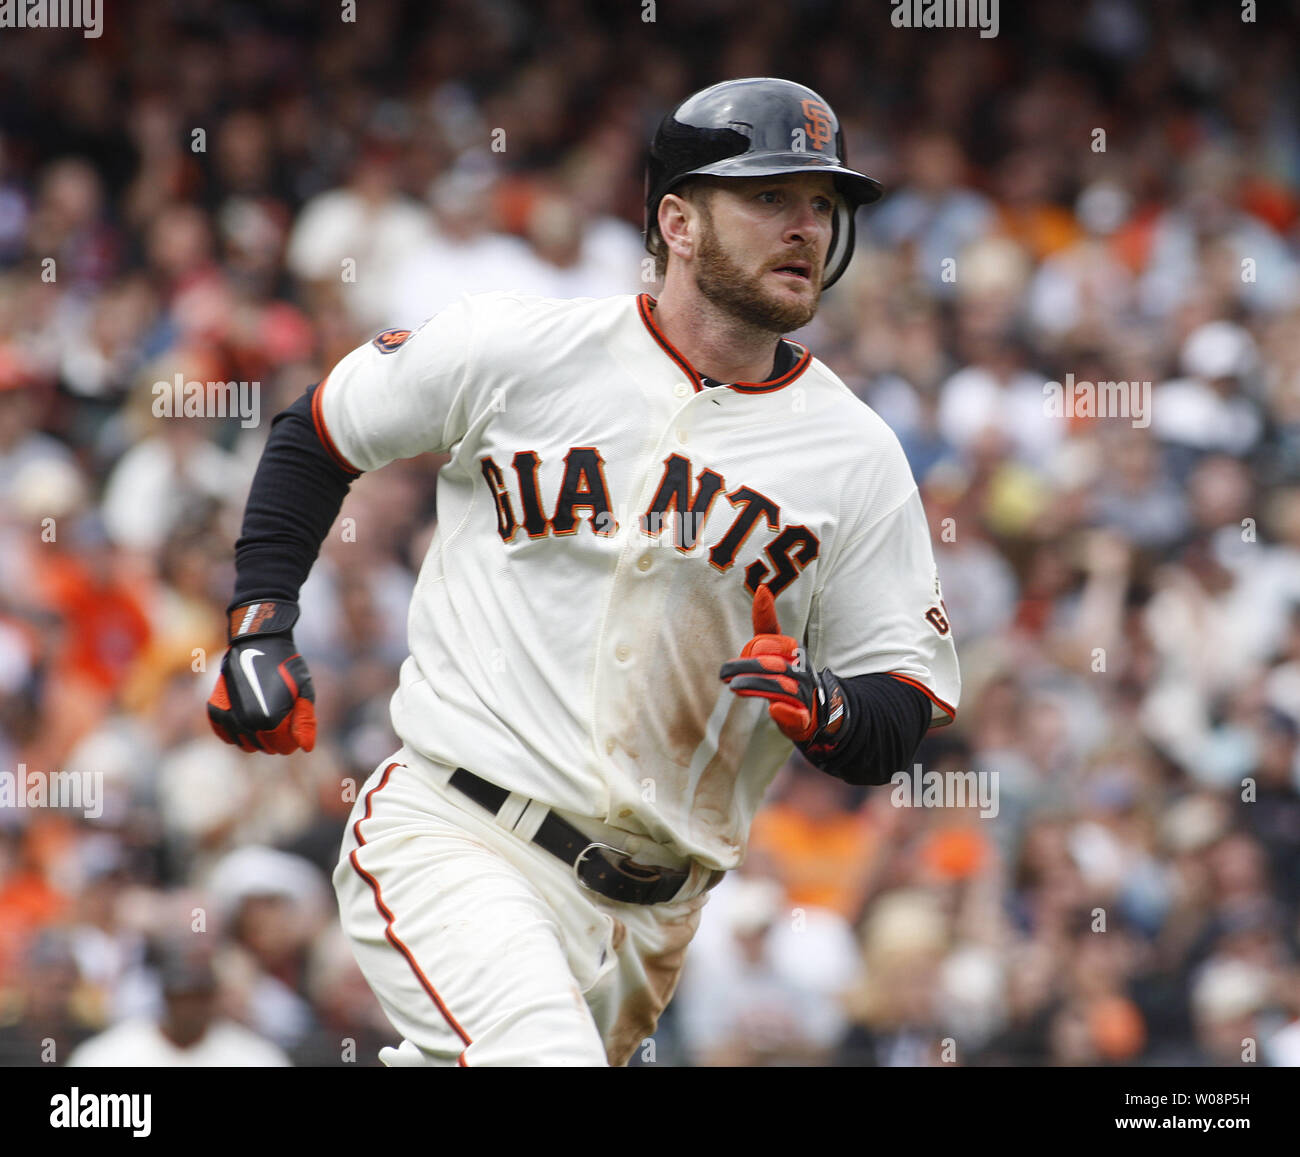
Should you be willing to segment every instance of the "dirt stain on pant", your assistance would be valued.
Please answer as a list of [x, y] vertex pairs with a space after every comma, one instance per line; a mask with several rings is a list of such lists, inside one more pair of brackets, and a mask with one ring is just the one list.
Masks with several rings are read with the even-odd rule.
[[628, 1063], [642, 1042], [654, 1034], [659, 1019], [675, 992], [686, 956], [686, 950], [697, 929], [704, 897], [699, 897], [684, 914], [661, 922], [655, 943], [642, 950], [640, 958], [645, 983], [633, 989], [624, 997], [612, 1028], [605, 1036], [607, 1057], [610, 1066], [621, 1067]]

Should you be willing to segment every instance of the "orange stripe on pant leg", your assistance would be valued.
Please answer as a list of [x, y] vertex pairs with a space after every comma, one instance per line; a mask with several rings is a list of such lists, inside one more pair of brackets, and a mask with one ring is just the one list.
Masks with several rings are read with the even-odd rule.
[[[383, 901], [378, 881], [358, 864], [357, 848], [350, 854], [349, 859], [354, 869], [370, 886], [374, 894], [376, 906], [386, 924], [385, 935], [394, 948], [402, 954], [423, 988], [430, 997], [448, 1024], [469, 1048], [473, 1041], [452, 1015], [414, 958], [410, 951], [393, 930], [395, 916]], [[354, 831], [359, 847], [366, 845], [360, 830], [361, 822], [370, 818], [373, 798], [387, 783], [393, 769], [402, 764], [392, 763], [386, 769], [380, 783], [367, 794], [365, 815], [354, 824]], [[460, 1067], [467, 1067], [463, 1051], [458, 1060]]]

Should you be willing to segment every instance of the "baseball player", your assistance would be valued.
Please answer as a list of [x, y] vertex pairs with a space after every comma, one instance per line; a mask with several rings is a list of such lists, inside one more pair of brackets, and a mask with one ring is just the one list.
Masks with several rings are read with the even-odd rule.
[[952, 722], [959, 698], [959, 673], [919, 494], [894, 434], [805, 348], [781, 336], [805, 325], [852, 256], [855, 208], [879, 199], [879, 183], [846, 167], [840, 123], [815, 91], [781, 79], [727, 81], [691, 96], [663, 120], [650, 149], [646, 237], [663, 279], [660, 294], [557, 301], [498, 292], [463, 298], [412, 331], [386, 331], [357, 349], [275, 420], [247, 503], [229, 619], [229, 647], [208, 711], [218, 735], [251, 751], [311, 750], [316, 731], [311, 676], [293, 641], [297, 594], [354, 478], [394, 460], [433, 450], [451, 455], [437, 478], [438, 527], [418, 577], [392, 722], [403, 744], [365, 783], [349, 821], [334, 880], [344, 929], [401, 1042], [380, 1055], [388, 1065], [624, 1065], [651, 1034], [674, 989], [709, 889], [742, 860], [751, 819], [794, 743], [821, 770], [856, 784], [882, 783], [909, 762], [927, 728]]

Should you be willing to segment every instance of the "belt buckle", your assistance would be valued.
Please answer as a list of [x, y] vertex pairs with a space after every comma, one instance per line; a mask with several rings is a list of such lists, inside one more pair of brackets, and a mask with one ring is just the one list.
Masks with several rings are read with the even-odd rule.
[[575, 878], [580, 887], [598, 894], [603, 894], [583, 877], [582, 870], [590, 854], [595, 851], [606, 853], [603, 857], [608, 865], [625, 878], [638, 882], [651, 883], [661, 879], [664, 869], [637, 865], [634, 870], [628, 870], [632, 854], [604, 843], [592, 842], [579, 852], [572, 865]]

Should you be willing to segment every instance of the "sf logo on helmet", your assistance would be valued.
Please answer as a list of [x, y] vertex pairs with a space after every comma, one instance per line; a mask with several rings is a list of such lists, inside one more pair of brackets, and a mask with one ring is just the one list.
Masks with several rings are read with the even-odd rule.
[[833, 140], [833, 129], [829, 111], [821, 102], [806, 98], [800, 103], [806, 119], [805, 124], [808, 142], [816, 151], [823, 151]]

